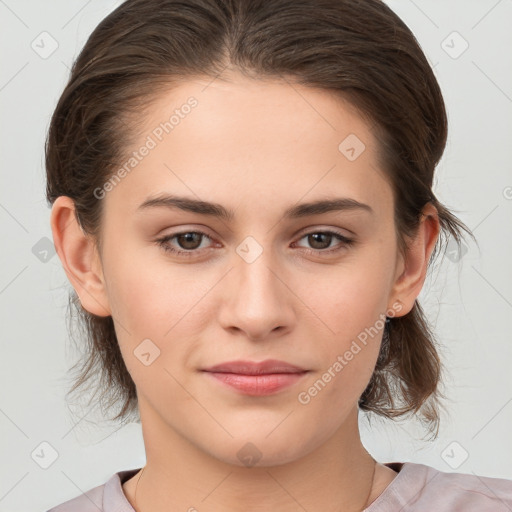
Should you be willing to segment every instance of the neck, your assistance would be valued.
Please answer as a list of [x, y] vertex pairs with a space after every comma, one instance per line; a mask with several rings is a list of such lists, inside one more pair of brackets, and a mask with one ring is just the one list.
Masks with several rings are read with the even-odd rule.
[[206, 508], [213, 512], [241, 510], [252, 512], [275, 510], [289, 512], [304, 509], [310, 512], [360, 512], [376, 498], [375, 479], [376, 463], [360, 442], [356, 408], [339, 429], [331, 437], [302, 457], [282, 464], [244, 466], [227, 463], [199, 448], [155, 416], [149, 417], [151, 410], [139, 403], [147, 460], [142, 477], [140, 472], [127, 484], [123, 486], [128, 498], [137, 512], [163, 512], [171, 509], [192, 511]]

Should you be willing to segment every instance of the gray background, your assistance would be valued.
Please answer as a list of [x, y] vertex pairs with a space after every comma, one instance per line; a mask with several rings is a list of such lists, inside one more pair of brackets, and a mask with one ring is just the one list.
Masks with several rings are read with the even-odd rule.
[[[420, 296], [442, 344], [440, 351], [448, 371], [444, 388], [451, 401], [449, 417], [445, 414], [437, 441], [423, 442], [421, 426], [413, 422], [360, 421], [364, 444], [379, 462], [412, 461], [431, 465], [441, 470], [512, 479], [512, 420], [512, 342], [509, 323], [512, 316], [512, 170], [512, 65], [510, 53], [512, 46], [512, 4], [511, 0], [392, 1], [387, 2], [412, 29], [433, 66], [447, 102], [450, 127], [447, 149], [438, 169], [435, 192], [476, 234], [481, 250], [471, 242], [461, 255], [451, 251], [428, 280]], [[0, 32], [2, 56], [0, 75], [2, 181], [0, 203], [2, 245], [0, 287], [1, 336], [0, 387], [0, 511], [42, 511], [106, 481], [116, 471], [142, 466], [146, 462], [139, 423], [121, 428], [104, 423], [93, 410], [73, 416], [63, 398], [69, 382], [65, 374], [75, 357], [67, 336], [65, 315], [69, 285], [57, 255], [52, 252], [49, 209], [44, 198], [43, 144], [50, 117], [68, 77], [69, 67], [92, 30], [120, 2], [92, 0], [26, 1], [0, 0]]]

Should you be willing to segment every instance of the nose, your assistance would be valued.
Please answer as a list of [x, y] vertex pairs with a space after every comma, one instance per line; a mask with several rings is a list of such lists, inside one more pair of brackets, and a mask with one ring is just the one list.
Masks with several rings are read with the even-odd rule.
[[253, 341], [266, 340], [274, 336], [280, 336], [292, 329], [295, 318], [295, 313], [293, 307], [293, 295], [286, 283], [285, 274], [276, 263], [266, 256], [271, 251], [265, 251], [254, 261], [248, 262], [241, 258], [235, 261], [235, 267], [227, 274], [226, 293], [220, 313], [220, 321], [224, 329], [234, 332], [242, 332], [245, 336]]

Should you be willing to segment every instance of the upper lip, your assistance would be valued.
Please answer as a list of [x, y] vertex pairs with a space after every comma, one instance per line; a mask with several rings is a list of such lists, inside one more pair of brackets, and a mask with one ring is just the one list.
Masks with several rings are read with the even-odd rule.
[[221, 363], [205, 369], [203, 370], [208, 372], [229, 373], [249, 375], [278, 374], [276, 373], [301, 373], [307, 371], [302, 368], [283, 361], [271, 359], [259, 362], [238, 360]]

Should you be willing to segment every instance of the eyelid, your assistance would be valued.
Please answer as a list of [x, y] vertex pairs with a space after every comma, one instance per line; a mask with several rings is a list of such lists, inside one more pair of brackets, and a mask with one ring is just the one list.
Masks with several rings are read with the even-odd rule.
[[309, 226], [298, 231], [294, 236], [302, 238], [303, 236], [308, 235], [314, 233], [334, 233], [346, 238], [353, 238], [356, 236], [355, 233], [345, 228], [343, 228], [332, 226], [312, 225], [314, 226]]

